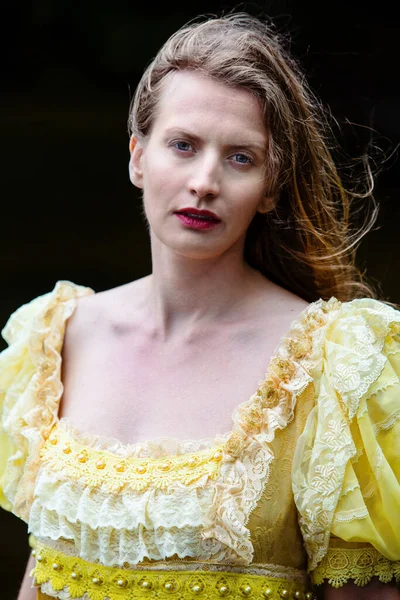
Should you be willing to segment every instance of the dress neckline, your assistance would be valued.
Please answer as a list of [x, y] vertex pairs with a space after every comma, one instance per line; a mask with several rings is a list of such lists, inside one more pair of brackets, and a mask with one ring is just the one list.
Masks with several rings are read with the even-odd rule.
[[[248, 435], [249, 431], [257, 429], [257, 422], [261, 417], [260, 400], [268, 397], [267, 405], [272, 409], [278, 406], [282, 395], [291, 395], [293, 403], [311, 378], [309, 372], [310, 362], [308, 358], [314, 354], [313, 330], [320, 329], [326, 321], [325, 315], [342, 305], [334, 296], [328, 301], [320, 299], [309, 304], [293, 319], [288, 329], [281, 337], [266, 364], [265, 375], [249, 398], [241, 402], [233, 411], [231, 416], [232, 426], [228, 432], [204, 439], [180, 439], [169, 436], [162, 436], [142, 441], [125, 443], [113, 437], [86, 432], [76, 426], [66, 417], [58, 417], [58, 409], [62, 398], [63, 386], [61, 375], [62, 349], [68, 319], [73, 315], [80, 297], [97, 294], [92, 288], [77, 285], [67, 281], [58, 281], [55, 290], [62, 291], [64, 285], [72, 286], [74, 293], [73, 298], [68, 300], [69, 309], [64, 316], [64, 325], [59, 354], [60, 366], [58, 370], [58, 382], [62, 390], [54, 417], [54, 425], [63, 429], [76, 441], [97, 449], [123, 456], [142, 457], [163, 456], [178, 455], [191, 453], [221, 445], [227, 445], [231, 439], [241, 446], [240, 439]], [[271, 422], [273, 429], [280, 425]]]
[[[138, 494], [155, 493], [159, 489], [182, 489], [182, 484], [200, 503], [203, 496], [198, 490], [209, 490], [213, 500], [210, 504], [210, 513], [201, 535], [204, 543], [215, 543], [244, 564], [250, 564], [254, 553], [251, 537], [247, 524], [265, 489], [274, 455], [271, 445], [278, 431], [285, 429], [294, 418], [297, 400], [313, 381], [318, 381], [322, 371], [325, 336], [329, 326], [340, 310], [341, 303], [334, 298], [327, 301], [319, 300], [306, 307], [293, 321], [287, 332], [283, 335], [268, 363], [265, 377], [250, 398], [239, 404], [232, 416], [232, 429], [224, 435], [223, 445], [179, 456], [169, 453], [161, 460], [152, 460], [151, 441], [146, 441], [147, 460], [133, 458], [125, 460], [106, 449], [110, 438], [101, 438], [106, 447], [99, 451], [83, 447], [81, 431], [76, 439], [67, 440], [54, 430], [60, 423], [58, 416], [58, 404], [63, 392], [61, 377], [61, 355], [66, 321], [73, 312], [79, 296], [94, 294], [93, 290], [67, 282], [59, 282], [53, 292], [40, 299], [34, 308], [34, 317], [29, 327], [20, 332], [19, 319], [14, 319], [15, 337], [20, 333], [28, 343], [26, 355], [34, 373], [29, 384], [29, 390], [36, 402], [24, 416], [29, 426], [30, 454], [25, 470], [26, 476], [20, 483], [23, 505], [17, 509], [18, 514], [29, 520], [29, 507], [35, 493], [35, 478], [31, 476], [43, 466], [43, 473], [57, 474], [65, 481], [78, 481], [84, 490], [104, 489], [115, 494], [132, 493]], [[122, 452], [128, 445], [118, 444]]]

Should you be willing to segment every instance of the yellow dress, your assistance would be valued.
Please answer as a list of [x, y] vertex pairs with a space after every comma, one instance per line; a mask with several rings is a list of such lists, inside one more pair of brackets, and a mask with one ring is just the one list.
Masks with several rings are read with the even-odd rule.
[[81, 296], [94, 293], [92, 289], [61, 280], [54, 290], [17, 309], [1, 332], [9, 347], [0, 354], [0, 505], [26, 521], [34, 542], [36, 562], [33, 575], [39, 598], [107, 600], [134, 600], [152, 598], [176, 600], [229, 598], [312, 598], [310, 583], [320, 584], [325, 578], [336, 588], [351, 579], [362, 586], [375, 576], [385, 583], [400, 577], [400, 312], [376, 300], [364, 299], [343, 303], [333, 298], [312, 303], [297, 318], [274, 352], [263, 380], [249, 400], [245, 400], [234, 412], [231, 431], [212, 440], [165, 440], [128, 445], [75, 431], [66, 419], [58, 419], [58, 406], [63, 390], [61, 379], [61, 353], [66, 323]]

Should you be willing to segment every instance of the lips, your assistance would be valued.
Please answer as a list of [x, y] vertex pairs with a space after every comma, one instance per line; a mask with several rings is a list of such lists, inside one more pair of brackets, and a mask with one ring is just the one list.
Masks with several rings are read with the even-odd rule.
[[220, 220], [215, 213], [207, 210], [201, 210], [190, 207], [179, 210], [175, 213], [180, 214], [193, 218], [215, 222], [220, 222]]

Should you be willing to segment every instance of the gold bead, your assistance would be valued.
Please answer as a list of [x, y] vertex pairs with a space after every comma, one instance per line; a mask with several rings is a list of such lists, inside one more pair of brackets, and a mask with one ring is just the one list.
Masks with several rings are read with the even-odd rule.
[[54, 571], [55, 570], [58, 570], [59, 568], [59, 564], [57, 563], [53, 563], [52, 567]]
[[102, 583], [102, 580], [101, 579], [97, 577], [93, 577], [92, 579], [92, 583], [96, 585], [98, 585]]
[[87, 462], [88, 458], [88, 454], [86, 450], [84, 450], [78, 454], [77, 459], [79, 462], [83, 463]]
[[267, 588], [264, 592], [264, 594], [267, 598], [271, 596], [272, 594], [272, 590], [269, 588]]
[[289, 593], [287, 589], [283, 589], [280, 594], [282, 598], [286, 598], [288, 597], [288, 593]]
[[146, 473], [147, 469], [144, 465], [140, 465], [142, 466], [138, 466], [136, 470], [138, 474], [142, 474]]
[[31, 553], [34, 558], [36, 555], [36, 550], [32, 550], [32, 552]]
[[71, 448], [69, 443], [65, 443], [62, 449], [62, 451], [66, 454], [72, 453], [71, 452]]
[[213, 458], [213, 459], [218, 462], [222, 459], [222, 455], [223, 456], [221, 451], [218, 451], [214, 453]]
[[168, 589], [168, 591], [172, 589], [173, 585], [171, 584], [173, 583], [167, 582], [164, 586], [167, 591]]
[[145, 589], [149, 588], [150, 584], [150, 582], [146, 580], [145, 580], [141, 583], [141, 587], [145, 588]]
[[244, 587], [243, 586], [242, 590], [245, 595], [249, 595], [250, 594], [252, 590], [251, 586], [248, 585]]
[[160, 465], [160, 469], [163, 471], [169, 471], [171, 469], [171, 465], [172, 466], [170, 461], [166, 461]]
[[305, 596], [306, 598], [306, 600], [312, 600], [312, 594], [311, 592], [307, 592]]
[[126, 580], [120, 579], [118, 580], [117, 581], [117, 586], [121, 588], [126, 587], [127, 583]]
[[228, 591], [228, 590], [227, 586], [222, 586], [219, 588], [219, 592], [221, 595], [225, 595]]
[[125, 472], [126, 468], [126, 467], [125, 463], [121, 462], [119, 463], [117, 463], [114, 467], [117, 472]]
[[36, 559], [38, 562], [42, 562], [43, 560], [43, 556], [39, 554]]
[[106, 465], [105, 459], [101, 458], [96, 462], [96, 468], [100, 470], [104, 469]]
[[77, 580], [77, 573], [73, 572], [71, 574], [71, 578], [75, 580], [76, 578]]
[[295, 599], [296, 598], [300, 598], [301, 596], [301, 594], [299, 590], [296, 590], [294, 594]]
[[198, 462], [196, 458], [193, 457], [188, 460], [188, 466], [191, 468], [193, 468], [197, 465], [197, 461]]
[[192, 587], [192, 591], [196, 594], [200, 592], [201, 591], [201, 587], [199, 585], [195, 585]]
[[56, 445], [58, 442], [58, 436], [57, 436], [54, 434], [52, 434], [49, 439], [49, 440], [52, 445]]

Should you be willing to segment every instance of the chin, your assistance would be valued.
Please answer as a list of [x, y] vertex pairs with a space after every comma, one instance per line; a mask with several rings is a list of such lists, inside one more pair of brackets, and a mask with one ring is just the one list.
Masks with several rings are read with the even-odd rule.
[[232, 241], [225, 238], [221, 233], [205, 232], [206, 233], [187, 231], [167, 231], [163, 230], [159, 236], [155, 230], [151, 229], [152, 244], [155, 247], [159, 245], [184, 258], [196, 260], [214, 260], [235, 249], [240, 242], [240, 238]]
[[175, 245], [170, 248], [174, 253], [184, 258], [195, 260], [209, 260], [216, 259], [224, 254], [224, 250], [218, 251], [217, 249], [203, 248], [184, 247], [180, 245], [180, 246]]

